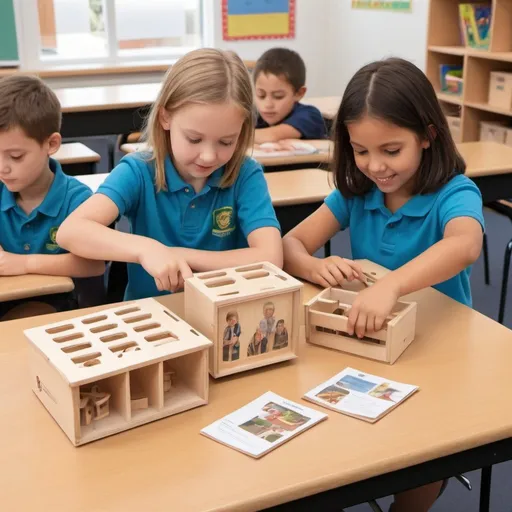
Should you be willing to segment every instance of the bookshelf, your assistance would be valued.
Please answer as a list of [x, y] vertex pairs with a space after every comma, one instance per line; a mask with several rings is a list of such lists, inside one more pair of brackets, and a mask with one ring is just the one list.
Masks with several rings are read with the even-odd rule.
[[[469, 0], [430, 0], [427, 42], [426, 74], [436, 90], [438, 98], [447, 115], [460, 117], [460, 142], [471, 142], [480, 140], [480, 122], [502, 122], [512, 125], [512, 109], [501, 108], [489, 104], [488, 100], [491, 71], [512, 72], [512, 0], [473, 1]], [[492, 5], [490, 36], [490, 46], [488, 50], [480, 50], [462, 46], [461, 41], [459, 19], [459, 6], [462, 2], [478, 4], [487, 3]], [[441, 91], [439, 65], [447, 64], [463, 65], [463, 89], [462, 96], [451, 95]]]

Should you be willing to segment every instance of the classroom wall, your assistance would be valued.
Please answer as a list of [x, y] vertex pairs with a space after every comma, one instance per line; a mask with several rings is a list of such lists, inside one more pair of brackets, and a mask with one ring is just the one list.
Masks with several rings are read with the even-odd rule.
[[[213, 43], [215, 47], [236, 51], [244, 60], [256, 60], [265, 50], [277, 46], [287, 47], [293, 49], [299, 53], [305, 61], [307, 70], [307, 96], [322, 96], [328, 94], [329, 85], [325, 79], [325, 74], [329, 64], [322, 57], [329, 46], [329, 32], [326, 28], [330, 25], [329, 16], [332, 0], [296, 0], [296, 30], [295, 39], [284, 39], [253, 41], [223, 41], [222, 36], [222, 13], [220, 1], [214, 1], [214, 17], [215, 27]], [[349, 0], [333, 0], [344, 2]]]
[[412, 13], [389, 12], [385, 11], [352, 9], [350, 0], [332, 0], [330, 6], [329, 40], [331, 45], [325, 70], [328, 86], [325, 95], [341, 95], [350, 79], [359, 68], [369, 62], [391, 56], [401, 57], [409, 60], [424, 70], [426, 55], [426, 43], [429, 0], [413, 0]]

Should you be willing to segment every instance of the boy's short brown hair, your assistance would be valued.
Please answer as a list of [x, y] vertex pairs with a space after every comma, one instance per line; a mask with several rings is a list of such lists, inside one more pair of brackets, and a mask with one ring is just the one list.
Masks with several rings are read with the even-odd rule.
[[0, 132], [10, 130], [18, 127], [22, 129], [26, 135], [41, 144], [53, 133], [60, 131], [62, 114], [60, 104], [54, 92], [41, 80], [35, 76], [13, 75], [0, 80]]
[[292, 50], [285, 48], [272, 48], [264, 53], [257, 61], [253, 73], [253, 80], [255, 83], [260, 73], [271, 74], [278, 76], [283, 76], [289, 84], [293, 87], [296, 92], [305, 85], [306, 79], [306, 70], [304, 62], [298, 53]]

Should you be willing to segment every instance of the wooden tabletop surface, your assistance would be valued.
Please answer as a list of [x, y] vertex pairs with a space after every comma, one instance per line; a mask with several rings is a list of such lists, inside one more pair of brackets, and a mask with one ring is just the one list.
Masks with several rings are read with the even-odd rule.
[[0, 302], [5, 302], [10, 300], [14, 300], [69, 292], [75, 288], [71, 278], [58, 276], [34, 275], [29, 274], [18, 276], [4, 276], [0, 277]]
[[468, 177], [473, 178], [491, 175], [504, 174], [512, 172], [512, 147], [495, 142], [487, 141], [472, 142], [460, 143], [456, 145], [467, 164], [466, 174]]
[[[78, 311], [0, 323], [0, 390], [2, 401], [0, 436], [4, 441], [2, 452], [5, 467], [0, 494], [3, 508], [11, 510], [128, 511], [152, 510], [221, 511], [253, 511], [509, 437], [512, 433], [512, 409], [502, 400], [490, 400], [490, 394], [509, 389], [512, 354], [512, 331], [431, 289], [406, 297], [418, 301], [417, 338], [393, 366], [348, 355], [300, 342], [298, 360], [255, 370], [210, 382], [210, 405], [171, 417], [77, 448], [73, 446], [31, 391], [28, 379], [27, 343], [23, 329], [85, 314]], [[199, 435], [200, 429], [269, 390], [300, 403], [305, 392], [348, 366], [390, 379], [419, 385], [420, 391], [374, 425], [327, 410], [328, 419], [258, 461]], [[179, 315], [183, 315], [183, 296], [179, 294], [159, 299]], [[307, 285], [303, 299], [308, 299], [319, 290]]]
[[88, 162], [100, 162], [100, 155], [82, 143], [64, 143], [52, 157], [62, 164], [73, 164]]

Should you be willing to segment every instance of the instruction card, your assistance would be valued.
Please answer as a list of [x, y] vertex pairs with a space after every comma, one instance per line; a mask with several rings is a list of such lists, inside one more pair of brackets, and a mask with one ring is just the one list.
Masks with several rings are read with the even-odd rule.
[[267, 392], [250, 403], [208, 426], [201, 430], [201, 434], [253, 457], [259, 458], [305, 430], [326, 419], [328, 415], [287, 400], [272, 392]]
[[371, 422], [375, 422], [389, 412], [417, 390], [417, 386], [395, 382], [390, 380], [369, 374], [350, 368], [346, 368], [340, 373], [306, 393], [303, 398], [338, 412], [350, 415]]

